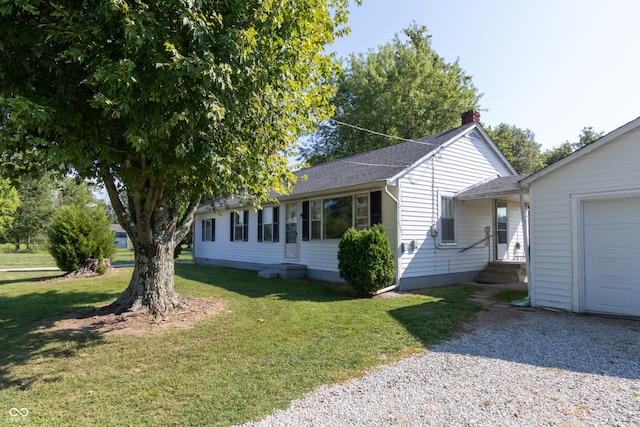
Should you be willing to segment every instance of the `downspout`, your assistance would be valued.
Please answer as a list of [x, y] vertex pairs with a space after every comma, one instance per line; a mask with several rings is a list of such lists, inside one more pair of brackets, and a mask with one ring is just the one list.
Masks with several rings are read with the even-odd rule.
[[380, 290], [379, 290], [373, 294], [376, 295], [386, 292], [394, 290], [399, 288], [399, 279], [400, 259], [400, 255], [398, 255], [398, 246], [400, 242], [401, 229], [399, 220], [400, 218], [400, 205], [398, 200], [390, 193], [388, 188], [388, 184], [385, 184], [385, 192], [396, 204], [396, 267], [394, 273], [394, 284], [390, 286]]
[[521, 214], [521, 219], [523, 226], [523, 237], [525, 256], [525, 261], [527, 276], [528, 277], [527, 284], [528, 297], [530, 298], [531, 292], [531, 279], [529, 241], [529, 224], [528, 224], [524, 200], [524, 189], [521, 184], [519, 187], [519, 194]]

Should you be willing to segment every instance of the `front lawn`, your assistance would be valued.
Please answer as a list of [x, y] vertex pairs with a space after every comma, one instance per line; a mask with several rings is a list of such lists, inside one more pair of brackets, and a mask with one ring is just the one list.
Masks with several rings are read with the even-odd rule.
[[[434, 289], [424, 294], [393, 298], [354, 299], [343, 288], [299, 280], [271, 280], [259, 278], [254, 273], [191, 265], [176, 265], [176, 288], [183, 295], [215, 298], [224, 301], [227, 310], [188, 329], [163, 331], [142, 335], [109, 335], [51, 330], [47, 325], [65, 313], [83, 307], [103, 305], [112, 301], [127, 285], [132, 269], [119, 269], [115, 274], [100, 278], [53, 281], [40, 281], [47, 273], [0, 273], [0, 424], [20, 419], [37, 425], [228, 425], [260, 418], [322, 384], [345, 380], [362, 374], [369, 368], [405, 357], [452, 335], [482, 307], [468, 300], [476, 288], [467, 286]], [[28, 416], [10, 414], [11, 408], [28, 408]]]
[[[0, 269], [19, 268], [56, 267], [56, 263], [54, 259], [46, 250], [42, 249], [32, 252], [28, 252], [24, 251], [16, 252], [12, 250], [11, 245], [2, 245], [0, 252]], [[111, 261], [112, 265], [125, 264], [132, 264], [134, 261], [134, 252], [130, 249], [116, 249]], [[190, 250], [183, 249], [179, 257], [176, 262], [188, 262], [192, 261], [192, 254]]]

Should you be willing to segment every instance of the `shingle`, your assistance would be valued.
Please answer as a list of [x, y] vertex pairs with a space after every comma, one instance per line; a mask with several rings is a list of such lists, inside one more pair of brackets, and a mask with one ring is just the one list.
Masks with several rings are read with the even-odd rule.
[[[395, 176], [412, 165], [435, 149], [466, 129], [472, 127], [475, 123], [470, 123], [435, 135], [397, 144], [368, 152], [340, 159], [297, 171], [298, 181], [290, 195], [297, 195], [387, 180]], [[301, 178], [306, 175], [306, 179]]]
[[489, 181], [472, 187], [462, 191], [456, 195], [456, 198], [463, 199], [472, 199], [481, 196], [496, 194], [516, 193], [519, 191], [518, 182], [528, 176], [528, 174], [521, 175], [517, 175], [502, 177], [497, 177]]

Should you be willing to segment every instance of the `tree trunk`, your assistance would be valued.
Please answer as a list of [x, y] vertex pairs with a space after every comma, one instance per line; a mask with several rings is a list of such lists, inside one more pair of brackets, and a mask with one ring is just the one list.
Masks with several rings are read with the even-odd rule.
[[[199, 197], [184, 202], [177, 198], [164, 197], [162, 183], [154, 178], [150, 180], [144, 192], [132, 192], [127, 194], [128, 200], [127, 209], [123, 204], [113, 177], [107, 172], [108, 168], [103, 170], [103, 180], [113, 207], [118, 217], [119, 222], [128, 234], [134, 247], [135, 265], [131, 280], [127, 288], [110, 307], [115, 314], [142, 309], [148, 309], [150, 313], [156, 316], [181, 307], [181, 299], [174, 289], [174, 251], [176, 244], [186, 236], [193, 222], [200, 199]], [[181, 210], [182, 201], [186, 209]]]
[[148, 307], [149, 312], [155, 316], [168, 312], [180, 306], [179, 296], [174, 289], [174, 260], [173, 256], [174, 246], [172, 241], [164, 241], [143, 245], [139, 243], [134, 244], [135, 258], [135, 266], [131, 280], [127, 288], [112, 305], [113, 311], [117, 314], [127, 311], [133, 311]]

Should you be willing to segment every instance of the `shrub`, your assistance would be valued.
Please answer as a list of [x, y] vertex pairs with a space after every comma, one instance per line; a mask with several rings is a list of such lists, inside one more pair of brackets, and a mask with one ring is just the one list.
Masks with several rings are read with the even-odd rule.
[[97, 274], [102, 275], [106, 273], [108, 269], [107, 265], [104, 260], [105, 259], [101, 259], [98, 263], [96, 269], [96, 273], [99, 273]]
[[368, 296], [373, 292], [393, 284], [393, 256], [391, 251], [390, 244], [383, 225], [379, 224], [359, 232], [352, 228], [345, 232], [339, 244], [338, 257], [338, 267], [340, 275], [356, 292], [360, 296]]
[[103, 208], [96, 206], [84, 206], [68, 205], [62, 207], [56, 212], [48, 234], [49, 238], [49, 252], [55, 260], [58, 267], [62, 270], [67, 272], [75, 270], [88, 258], [94, 258], [100, 260], [111, 257], [115, 250], [114, 235], [110, 228], [110, 223]]

